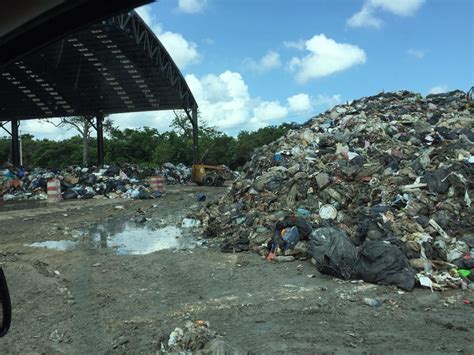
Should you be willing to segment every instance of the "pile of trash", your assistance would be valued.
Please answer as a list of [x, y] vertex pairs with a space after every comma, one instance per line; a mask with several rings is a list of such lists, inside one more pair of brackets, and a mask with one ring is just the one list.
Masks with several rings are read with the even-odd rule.
[[[474, 101], [463, 92], [458, 91], [422, 97], [418, 94], [406, 91], [384, 93], [336, 106], [270, 144], [257, 149], [227, 194], [202, 210], [199, 214], [207, 238], [220, 238], [223, 251], [237, 252], [252, 249], [266, 256], [278, 250], [301, 257], [312, 257], [319, 270], [344, 278], [360, 277], [362, 269], [366, 281], [400, 285], [404, 282], [392, 282], [402, 272], [408, 286], [416, 279], [418, 283], [436, 290], [449, 287], [474, 287], [474, 206], [471, 200], [474, 196]], [[275, 225], [289, 217], [304, 221], [310, 226], [312, 233], [300, 233], [286, 240], [292, 247], [285, 250], [280, 243], [275, 243]], [[390, 283], [371, 269], [393, 275]], [[336, 231], [328, 233], [327, 227]]]
[[209, 328], [209, 323], [202, 320], [195, 321], [197, 322], [186, 321], [184, 328], [177, 327], [167, 336], [162, 337], [160, 353], [165, 354], [173, 353], [174, 354], [213, 354], [234, 354], [241, 353], [227, 343], [225, 343], [221, 336], [220, 336]]
[[62, 198], [66, 200], [75, 199], [104, 198], [120, 198], [145, 199], [161, 197], [161, 193], [150, 188], [148, 177], [158, 175], [162, 176], [165, 184], [184, 184], [189, 182], [192, 169], [182, 164], [174, 165], [166, 162], [161, 168], [153, 169], [143, 169], [135, 165], [112, 166], [101, 168], [94, 167], [88, 168], [73, 166], [61, 170], [55, 169], [37, 169], [27, 170], [22, 167], [16, 168], [6, 163], [0, 171], [0, 196], [4, 201], [15, 200], [47, 200], [47, 184], [48, 180], [55, 178], [60, 180], [62, 194]]
[[161, 168], [154, 170], [154, 175], [158, 175], [162, 176], [165, 180], [167, 185], [185, 184], [191, 181], [192, 173], [192, 168], [185, 165], [181, 163], [175, 165], [171, 163], [164, 163]]
[[54, 172], [41, 172], [37, 171], [29, 172], [22, 168], [14, 169], [11, 164], [6, 163], [0, 170], [0, 196], [4, 201], [25, 199], [38, 200], [42, 200], [47, 199], [46, 191], [47, 185], [47, 180], [54, 177]]

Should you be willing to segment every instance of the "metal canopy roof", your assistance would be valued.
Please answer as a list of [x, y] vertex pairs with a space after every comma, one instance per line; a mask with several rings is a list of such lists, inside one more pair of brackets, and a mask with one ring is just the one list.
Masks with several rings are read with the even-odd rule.
[[4, 67], [0, 75], [0, 120], [47, 118], [82, 115], [91, 115], [141, 111], [197, 108], [197, 103], [179, 70], [162, 44], [134, 10], [87, 27], [16, 61]]

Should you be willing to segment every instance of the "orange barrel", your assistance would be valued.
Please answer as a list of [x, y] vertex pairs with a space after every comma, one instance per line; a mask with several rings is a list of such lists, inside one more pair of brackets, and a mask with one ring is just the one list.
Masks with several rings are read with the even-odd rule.
[[164, 186], [165, 186], [164, 181], [162, 176], [151, 176], [150, 179], [150, 187], [152, 191], [159, 191], [162, 193], [163, 193], [165, 189]]
[[59, 179], [49, 179], [47, 183], [47, 201], [50, 202], [57, 202], [61, 201], [62, 197], [61, 194], [61, 187]]

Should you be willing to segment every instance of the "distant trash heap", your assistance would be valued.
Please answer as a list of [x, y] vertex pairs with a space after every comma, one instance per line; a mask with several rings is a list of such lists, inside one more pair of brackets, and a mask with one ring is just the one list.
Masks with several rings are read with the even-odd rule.
[[[313, 231], [284, 254], [302, 258], [311, 257], [320, 271], [343, 278], [355, 278], [368, 274], [366, 281], [396, 285], [406, 289], [412, 289], [416, 282], [432, 289], [445, 289], [451, 287], [474, 288], [474, 168], [474, 101], [463, 92], [459, 90], [425, 97], [406, 91], [384, 93], [336, 106], [270, 144], [257, 149], [226, 195], [203, 209], [199, 214], [206, 237], [220, 239], [223, 251], [237, 252], [251, 249], [265, 255], [273, 253], [272, 245], [276, 222], [295, 217], [309, 224]], [[390, 259], [398, 261], [390, 266], [385, 262]], [[347, 238], [347, 243], [339, 238]]]
[[62, 198], [66, 200], [73, 199], [106, 198], [122, 198], [145, 199], [161, 197], [161, 193], [150, 188], [148, 177], [153, 176], [162, 176], [166, 185], [184, 184], [190, 182], [192, 169], [182, 164], [175, 165], [170, 163], [165, 163], [161, 168], [153, 169], [142, 169], [134, 165], [116, 166], [111, 166], [100, 169], [95, 167], [85, 168], [74, 166], [59, 170], [34, 169], [28, 170], [21, 168], [14, 169], [11, 165], [6, 164], [0, 171], [0, 195], [4, 201], [17, 200], [47, 200], [47, 183], [49, 179], [58, 178], [61, 184]]

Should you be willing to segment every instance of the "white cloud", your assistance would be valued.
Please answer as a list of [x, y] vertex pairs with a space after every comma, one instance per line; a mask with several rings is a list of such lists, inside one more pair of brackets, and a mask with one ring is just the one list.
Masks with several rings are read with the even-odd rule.
[[288, 109], [290, 112], [299, 113], [306, 113], [312, 110], [312, 105], [310, 96], [308, 94], [300, 93], [287, 98], [288, 105]]
[[[199, 78], [191, 74], [186, 76], [186, 80], [200, 106], [201, 117], [210, 125], [222, 130], [230, 134], [235, 134], [242, 130], [254, 130], [269, 125], [280, 124], [288, 117], [289, 107], [288, 107], [276, 100], [265, 101], [260, 98], [252, 97], [249, 93], [248, 88], [242, 76], [236, 72], [226, 71], [218, 75], [210, 74]], [[302, 119], [307, 119], [305, 115]]]
[[254, 71], [258, 73], [263, 73], [281, 67], [281, 63], [280, 56], [277, 52], [272, 51], [268, 51], [258, 62], [253, 59], [249, 58], [245, 58], [243, 62], [244, 66], [250, 70]]
[[284, 107], [277, 101], [267, 101], [261, 103], [253, 109], [253, 114], [255, 119], [267, 122], [275, 120], [280, 120], [285, 118], [288, 114], [288, 108]]
[[167, 31], [160, 34], [159, 38], [175, 62], [178, 68], [183, 69], [191, 64], [199, 61], [199, 54], [197, 50], [197, 46], [195, 43], [187, 41], [180, 33], [176, 33]]
[[108, 117], [113, 121], [114, 126], [117, 126], [121, 129], [129, 128], [130, 129], [139, 129], [145, 127], [155, 128], [162, 132], [170, 130], [170, 125], [174, 117], [173, 111], [150, 111], [146, 112], [136, 112], [115, 114]]
[[347, 24], [351, 27], [367, 27], [380, 28], [383, 22], [382, 20], [374, 16], [374, 11], [371, 7], [367, 6], [363, 6], [362, 9], [347, 20]]
[[249, 120], [246, 125], [246, 130], [254, 130], [270, 125], [276, 125], [282, 123], [288, 115], [288, 109], [280, 104], [278, 101], [266, 101], [258, 104], [252, 111], [252, 116]]
[[423, 4], [426, 0], [369, 0], [368, 3], [374, 8], [379, 8], [383, 10], [387, 11], [399, 16], [409, 16], [414, 15]]
[[203, 119], [210, 125], [223, 130], [232, 129], [244, 124], [249, 118], [249, 109], [251, 101], [248, 91], [248, 88], [240, 74], [235, 72], [226, 71], [218, 75], [211, 74], [203, 76], [200, 80], [193, 74], [186, 75], [186, 80], [200, 107], [200, 111]]
[[418, 49], [410, 49], [406, 52], [410, 55], [418, 59], [420, 59], [424, 58], [425, 54], [426, 53], [422, 50]]
[[[78, 132], [73, 129], [69, 130], [63, 127], [58, 127], [51, 123], [43, 119], [39, 120], [27, 120], [21, 121], [20, 128], [20, 134], [28, 133], [32, 134], [35, 138], [40, 139], [46, 139], [59, 140], [66, 139], [78, 134]], [[59, 119], [51, 119], [51, 121], [58, 125]]]
[[249, 92], [248, 87], [240, 73], [226, 71], [218, 75], [209, 74], [199, 78], [193, 74], [186, 75], [186, 80], [198, 103], [201, 116], [210, 126], [214, 126], [229, 134], [235, 134], [242, 130], [254, 130], [269, 125], [275, 125], [283, 123], [292, 113], [291, 119], [304, 121], [314, 114], [313, 108], [317, 106], [325, 109], [341, 102], [340, 95], [318, 95], [314, 98], [304, 92], [288, 97], [284, 103], [277, 100], [264, 100], [258, 97], [252, 97]]
[[341, 96], [340, 94], [328, 95], [324, 95], [318, 94], [316, 98], [313, 101], [314, 105], [319, 106], [323, 106], [327, 108], [332, 108], [332, 107], [341, 103]]
[[144, 21], [145, 23], [151, 27], [152, 23], [154, 22], [153, 17], [151, 12], [151, 8], [149, 5], [145, 5], [137, 8], [135, 10], [140, 16]]
[[192, 64], [199, 62], [200, 58], [200, 55], [198, 51], [198, 47], [196, 43], [186, 40], [182, 34], [169, 31], [164, 31], [161, 24], [157, 22], [156, 16], [152, 12], [151, 6], [146, 5], [136, 9], [139, 14], [156, 35], [165, 47], [180, 70], [185, 68]]
[[206, 6], [207, 4], [207, 0], [179, 0], [178, 5], [178, 9], [182, 12], [191, 14], [198, 13], [202, 12]]
[[293, 57], [288, 64], [290, 71], [296, 72], [296, 80], [300, 83], [304, 83], [311, 79], [327, 76], [347, 69], [355, 65], [362, 64], [366, 62], [366, 54], [364, 50], [355, 45], [344, 43], [339, 43], [331, 39], [327, 38], [324, 34], [320, 34], [313, 37], [305, 42], [305, 48], [309, 53], [302, 57]]
[[321, 108], [325, 109], [330, 108], [341, 103], [341, 95], [339, 94], [332, 95], [318, 94], [315, 98], [309, 95], [304, 93], [299, 93], [301, 94], [294, 95], [287, 98], [288, 106], [288, 111], [291, 113], [303, 115], [312, 115], [315, 108], [321, 109]]
[[426, 0], [365, 0], [365, 1], [360, 11], [356, 13], [347, 20], [348, 27], [365, 27], [380, 28], [383, 23], [381, 19], [376, 16], [376, 12], [381, 11], [385, 11], [398, 16], [413, 16], [423, 4]]
[[297, 41], [284, 41], [283, 43], [284, 47], [289, 48], [294, 48], [300, 50], [304, 50], [305, 46], [305, 41], [301, 40]]
[[437, 94], [444, 93], [449, 91], [449, 89], [447, 85], [439, 85], [432, 87], [428, 92], [428, 94]]

